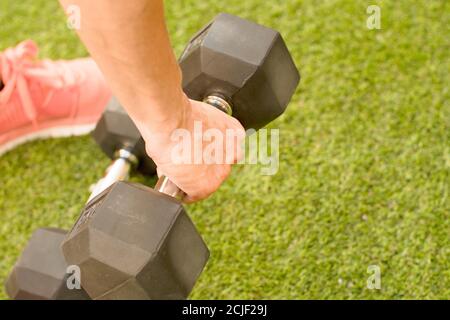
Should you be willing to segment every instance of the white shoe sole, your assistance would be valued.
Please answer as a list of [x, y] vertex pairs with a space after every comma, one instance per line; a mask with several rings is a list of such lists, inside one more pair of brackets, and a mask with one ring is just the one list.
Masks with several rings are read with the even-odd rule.
[[95, 128], [95, 124], [84, 124], [86, 125], [66, 126], [48, 128], [25, 135], [8, 142], [0, 147], [0, 156], [25, 143], [37, 140], [52, 138], [60, 138], [74, 136], [78, 136], [85, 135], [91, 132]]

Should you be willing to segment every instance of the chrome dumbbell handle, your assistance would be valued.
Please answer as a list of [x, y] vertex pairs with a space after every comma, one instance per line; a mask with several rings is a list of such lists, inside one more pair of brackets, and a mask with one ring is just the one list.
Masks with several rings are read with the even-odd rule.
[[138, 162], [138, 158], [133, 154], [129, 151], [125, 149], [121, 149], [116, 152], [115, 159], [106, 171], [105, 176], [96, 183], [93, 188], [90, 196], [87, 202], [88, 202], [109, 187], [116, 182], [128, 179], [132, 167], [137, 166]]

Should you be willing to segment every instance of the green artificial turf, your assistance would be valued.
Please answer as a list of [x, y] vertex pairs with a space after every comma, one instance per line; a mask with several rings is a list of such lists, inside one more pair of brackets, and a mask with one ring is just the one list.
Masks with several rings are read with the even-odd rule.
[[[228, 180], [212, 198], [189, 207], [189, 212], [211, 249], [211, 259], [191, 295], [193, 299], [249, 298], [278, 299], [335, 299], [450, 298], [449, 204], [450, 164], [450, 22], [450, 4], [447, 0], [341, 1], [259, 1], [255, 0], [203, 1], [166, 1], [167, 18], [173, 44], [178, 55], [192, 34], [219, 12], [229, 12], [278, 29], [283, 35], [302, 74], [301, 84], [286, 113], [270, 126], [280, 129], [280, 167], [277, 175], [261, 176], [261, 165], [236, 166]], [[89, 193], [88, 188], [103, 172], [108, 160], [88, 136], [28, 143], [0, 157], [0, 283], [4, 280], [34, 229], [43, 226], [70, 228]], [[70, 58], [86, 55], [86, 51], [75, 35], [66, 28], [64, 17], [55, 0], [0, 0], [0, 49], [5, 48], [27, 38], [36, 40], [41, 49], [41, 57]], [[377, 3], [381, 8], [381, 30], [368, 30], [366, 7]], [[369, 290], [366, 286], [369, 264], [381, 267], [381, 290]], [[136, 181], [154, 182], [135, 176]], [[0, 289], [0, 298], [7, 297]]]

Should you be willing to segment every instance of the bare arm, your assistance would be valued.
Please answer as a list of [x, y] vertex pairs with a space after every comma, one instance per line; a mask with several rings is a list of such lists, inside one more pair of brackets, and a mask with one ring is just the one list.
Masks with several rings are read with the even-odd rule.
[[[209, 164], [203, 163], [174, 163], [170, 153], [176, 145], [171, 139], [172, 130], [182, 127], [192, 133], [194, 129], [194, 123], [201, 121], [204, 132], [209, 129], [219, 130], [224, 136], [227, 129], [238, 130], [243, 137], [243, 129], [239, 122], [205, 103], [189, 100], [182, 91], [181, 82], [181, 73], [170, 44], [169, 36], [165, 25], [163, 0], [59, 0], [64, 7], [70, 4], [79, 6], [81, 13], [81, 27], [78, 32], [82, 40], [103, 72], [112, 90], [136, 124], [146, 142], [147, 153], [152, 157], [158, 167], [158, 173], [166, 175], [188, 195], [186, 201], [190, 202], [206, 198], [216, 190], [229, 174], [231, 169], [230, 162]], [[222, 142], [225, 157], [235, 162], [238, 157], [238, 151]]]
[[[164, 122], [168, 120], [177, 121], [174, 115], [181, 114], [183, 106], [187, 103], [181, 89], [181, 74], [171, 46], [164, 18], [163, 0], [59, 0], [64, 7], [71, 4], [78, 5], [81, 11], [81, 27], [78, 31], [80, 37], [105, 75], [112, 89], [139, 127], [151, 127], [154, 122]], [[147, 111], [151, 105], [151, 113]]]

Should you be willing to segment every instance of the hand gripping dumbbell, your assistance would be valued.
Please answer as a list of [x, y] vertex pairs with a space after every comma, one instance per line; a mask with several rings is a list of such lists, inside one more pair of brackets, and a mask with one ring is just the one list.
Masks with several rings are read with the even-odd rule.
[[[61, 250], [61, 244], [66, 235], [66, 231], [52, 228], [43, 228], [35, 231], [6, 282], [6, 290], [10, 298], [18, 300], [25, 299], [79, 300], [90, 299], [83, 289], [68, 288], [67, 283], [67, 264]], [[146, 154], [143, 140], [134, 124], [116, 99], [112, 98], [101, 117], [92, 134], [94, 139], [105, 153], [114, 160], [105, 175], [95, 186], [89, 199], [94, 197], [115, 182], [127, 179], [131, 168], [135, 167], [144, 174], [151, 175], [155, 174], [155, 164]]]
[[[81, 270], [81, 284], [93, 299], [183, 299], [188, 296], [209, 257], [208, 249], [178, 198], [184, 193], [165, 177], [160, 177], [155, 189], [128, 182], [117, 182], [89, 202], [62, 244], [63, 253], [70, 264], [78, 265]], [[276, 31], [228, 14], [220, 14], [191, 40], [179, 59], [183, 77], [183, 88], [190, 98], [204, 101], [234, 116], [247, 128], [259, 129], [283, 113], [300, 80], [299, 74], [281, 35]]]

